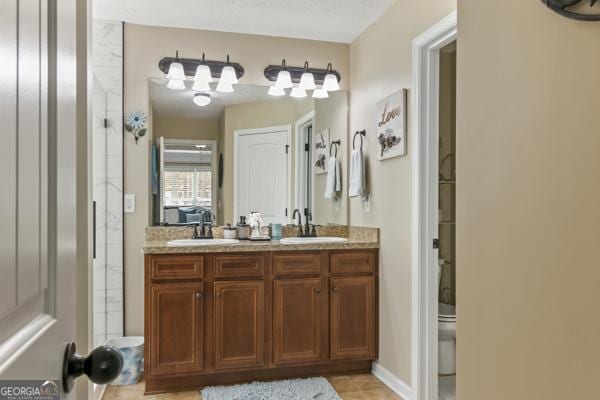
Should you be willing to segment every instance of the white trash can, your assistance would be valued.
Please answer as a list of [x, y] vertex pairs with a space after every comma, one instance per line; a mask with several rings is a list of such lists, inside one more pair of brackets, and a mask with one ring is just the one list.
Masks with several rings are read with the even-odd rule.
[[124, 337], [112, 338], [107, 341], [106, 345], [115, 347], [121, 352], [124, 361], [123, 368], [119, 376], [109, 384], [114, 385], [132, 385], [138, 383], [143, 367], [144, 342], [144, 338], [140, 336], [132, 336], [128, 337]]

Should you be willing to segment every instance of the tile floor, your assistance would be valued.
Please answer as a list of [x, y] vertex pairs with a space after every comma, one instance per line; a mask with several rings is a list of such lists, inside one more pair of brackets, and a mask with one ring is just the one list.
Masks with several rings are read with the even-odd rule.
[[[371, 374], [361, 374], [359, 375], [353, 375], [329, 377], [327, 378], [343, 400], [403, 400]], [[109, 386], [104, 395], [103, 400], [129, 400], [133, 399], [148, 400], [201, 400], [200, 391], [194, 391], [155, 395], [144, 396], [144, 384], [140, 383], [132, 386]]]

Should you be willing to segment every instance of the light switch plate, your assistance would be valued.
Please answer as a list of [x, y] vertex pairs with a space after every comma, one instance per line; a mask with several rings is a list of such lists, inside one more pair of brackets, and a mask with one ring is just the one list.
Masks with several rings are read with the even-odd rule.
[[124, 212], [127, 213], [134, 213], [135, 211], [135, 194], [125, 194], [124, 197]]

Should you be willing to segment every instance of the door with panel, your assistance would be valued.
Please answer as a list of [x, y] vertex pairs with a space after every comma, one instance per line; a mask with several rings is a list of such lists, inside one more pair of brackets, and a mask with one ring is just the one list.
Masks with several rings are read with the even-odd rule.
[[233, 282], [214, 282], [215, 299], [214, 304], [215, 309], [214, 314], [215, 369], [229, 369], [253, 367], [261, 367], [265, 365], [265, 312], [264, 285], [263, 281], [237, 281]]
[[324, 295], [321, 291], [321, 278], [305, 278], [301, 279], [274, 279], [273, 301], [274, 311], [273, 317], [274, 341], [273, 363], [277, 365], [288, 364], [298, 364], [319, 362], [322, 358], [322, 351], [323, 313], [325, 312]]
[[203, 310], [203, 283], [176, 283], [174, 284], [157, 284], [150, 287], [150, 333], [146, 338], [150, 351], [146, 353], [150, 358], [150, 375], [154, 376], [190, 373], [199, 373], [203, 371], [203, 331], [204, 327]]
[[375, 288], [373, 276], [350, 276], [346, 277], [332, 277], [330, 281], [331, 291], [330, 308], [331, 330], [330, 344], [332, 360], [347, 359], [371, 359], [375, 357], [375, 334], [376, 330], [375, 323], [376, 319], [375, 312]]
[[[0, 200], [0, 379], [62, 380], [62, 396], [67, 397], [75, 377], [63, 379], [63, 364], [66, 344], [74, 341], [79, 333], [81, 353], [87, 354], [87, 282], [89, 267], [87, 224], [88, 208], [86, 170], [87, 135], [85, 131], [78, 132], [78, 123], [85, 123], [85, 112], [78, 114], [87, 97], [77, 89], [85, 86], [86, 73], [79, 74], [77, 64], [82, 56], [78, 44], [80, 35], [85, 35], [87, 20], [77, 18], [78, 8], [86, 6], [74, 0], [55, 1], [3, 0], [0, 4], [0, 30], [2, 57], [0, 65], [0, 118], [2, 122], [2, 145], [0, 149], [0, 170], [4, 171]], [[87, 393], [83, 385], [80, 395]]]

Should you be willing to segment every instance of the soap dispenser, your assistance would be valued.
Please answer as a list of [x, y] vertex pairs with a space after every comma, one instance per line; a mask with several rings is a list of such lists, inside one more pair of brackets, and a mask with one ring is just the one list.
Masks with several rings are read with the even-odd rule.
[[250, 227], [246, 222], [246, 217], [244, 216], [240, 216], [240, 220], [237, 225], [237, 233], [238, 239], [243, 240], [247, 240], [249, 239], [250, 231]]

